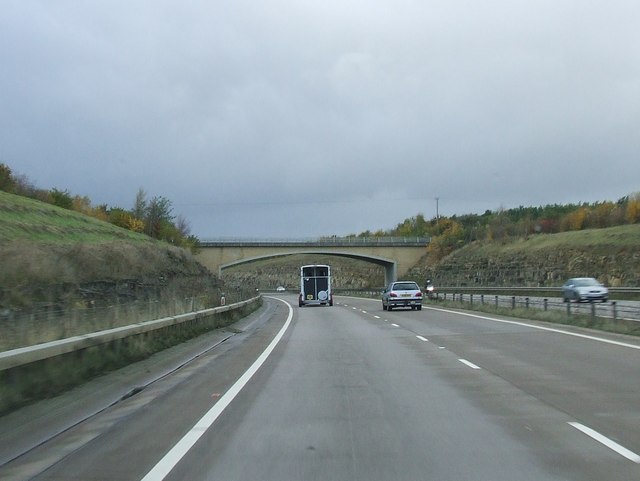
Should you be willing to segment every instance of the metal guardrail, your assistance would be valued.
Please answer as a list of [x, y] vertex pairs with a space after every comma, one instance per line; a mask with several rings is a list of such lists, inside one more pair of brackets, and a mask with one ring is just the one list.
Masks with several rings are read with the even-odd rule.
[[204, 317], [209, 316], [244, 307], [257, 300], [260, 296], [251, 299], [228, 305], [207, 309], [200, 311], [148, 321], [126, 326], [106, 330], [26, 347], [0, 352], [0, 371], [9, 369], [34, 362], [91, 347], [132, 336], [145, 333], [166, 327], [183, 323]]
[[[464, 304], [481, 304], [514, 309], [519, 308], [549, 310], [564, 310], [568, 316], [573, 314], [602, 317], [618, 320], [640, 321], [640, 301], [615, 300], [604, 303], [565, 303], [561, 297], [560, 287], [542, 288], [505, 288], [501, 287], [464, 289], [463, 287], [447, 287], [438, 289], [435, 293], [435, 299], [450, 300]], [[370, 298], [380, 298], [382, 289], [368, 288], [370, 289], [333, 289], [334, 295], [352, 295]], [[640, 288], [631, 287], [609, 288], [612, 293], [625, 293], [640, 294]], [[535, 295], [526, 295], [533, 292]], [[549, 293], [553, 294], [545, 297]]]
[[199, 245], [203, 247], [246, 246], [254, 246], [258, 247], [267, 246], [286, 246], [290, 247], [307, 246], [319, 246], [323, 247], [330, 246], [426, 246], [430, 241], [431, 237], [345, 237], [332, 236], [328, 237], [304, 238], [273, 238], [269, 239], [251, 238], [226, 238], [208, 239], [200, 240]]
[[[508, 293], [512, 292], [517, 293], [526, 291], [537, 292], [561, 292], [561, 286], [537, 287], [484, 287], [462, 286], [451, 286], [443, 287], [439, 286], [437, 289], [441, 292], [459, 292], [463, 291], [468, 293], [473, 292], [504, 292]], [[613, 293], [636, 293], [640, 294], [640, 287], [608, 287], [608, 290]]]
[[611, 301], [603, 303], [589, 302], [582, 303], [574, 302], [564, 302], [561, 297], [533, 297], [517, 295], [477, 294], [458, 290], [457, 292], [438, 292], [435, 298], [472, 305], [476, 304], [513, 309], [518, 308], [564, 311], [568, 317], [575, 315], [608, 318], [614, 320], [640, 321], [640, 302], [634, 301]]

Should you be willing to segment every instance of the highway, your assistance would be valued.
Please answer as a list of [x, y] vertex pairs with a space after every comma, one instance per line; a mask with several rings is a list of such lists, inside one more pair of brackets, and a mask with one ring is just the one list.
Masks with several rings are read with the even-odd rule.
[[278, 480], [475, 480], [594, 480], [640, 480], [640, 339], [535, 322], [426, 307], [421, 311], [399, 310], [383, 312], [380, 301], [338, 296], [335, 307], [298, 307], [294, 294], [265, 298], [264, 308], [225, 331], [218, 331], [94, 381], [59, 398], [44, 401], [0, 419], [0, 479], [5, 480]]

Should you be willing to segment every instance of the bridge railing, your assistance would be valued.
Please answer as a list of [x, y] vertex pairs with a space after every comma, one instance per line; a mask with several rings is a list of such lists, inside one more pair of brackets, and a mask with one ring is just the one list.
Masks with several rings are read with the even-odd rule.
[[324, 237], [302, 238], [217, 238], [200, 240], [200, 246], [205, 247], [244, 246], [353, 246], [426, 246], [430, 241], [431, 237], [351, 237], [328, 236]]

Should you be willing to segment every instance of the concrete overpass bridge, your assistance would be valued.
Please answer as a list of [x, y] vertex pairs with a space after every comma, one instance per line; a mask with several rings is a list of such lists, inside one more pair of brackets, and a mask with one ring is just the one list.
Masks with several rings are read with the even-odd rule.
[[387, 284], [405, 275], [425, 253], [425, 249], [430, 239], [417, 237], [371, 237], [367, 238], [353, 237], [327, 237], [315, 239], [279, 239], [263, 240], [235, 239], [205, 240], [200, 242], [201, 248], [196, 257], [199, 262], [223, 278], [223, 269], [236, 265], [263, 259], [298, 254], [321, 254], [352, 258], [362, 260], [383, 266], [385, 270], [385, 280]]

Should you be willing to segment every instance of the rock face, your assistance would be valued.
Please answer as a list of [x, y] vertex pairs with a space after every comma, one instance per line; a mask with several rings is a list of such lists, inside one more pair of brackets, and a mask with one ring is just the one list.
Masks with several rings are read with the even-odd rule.
[[311, 264], [326, 264], [331, 266], [332, 284], [334, 289], [359, 289], [378, 288], [384, 284], [384, 271], [382, 267], [367, 262], [334, 256], [293, 255], [266, 261], [244, 264], [225, 270], [222, 277], [226, 286], [233, 287], [247, 285], [262, 290], [271, 290], [283, 285], [288, 291], [298, 291], [300, 284], [300, 266]]
[[638, 237], [640, 226], [622, 226], [621, 228], [603, 229], [598, 232], [585, 232], [582, 238], [579, 232], [568, 235], [550, 235], [516, 240], [505, 244], [475, 243], [454, 252], [437, 263], [431, 265], [426, 261], [412, 269], [410, 276], [421, 282], [430, 277], [438, 286], [520, 286], [533, 287], [560, 286], [568, 277], [594, 277], [610, 287], [624, 286], [633, 287], [640, 286], [640, 244]]
[[16, 242], [0, 248], [0, 263], [4, 266], [0, 278], [0, 308], [28, 310], [46, 305], [54, 305], [61, 309], [85, 303], [92, 306], [139, 300], [167, 297], [179, 298], [206, 292], [217, 294], [220, 284], [218, 279], [210, 273], [187, 252], [181, 249], [157, 243], [135, 244], [125, 242], [67, 245], [50, 245], [39, 243]]

